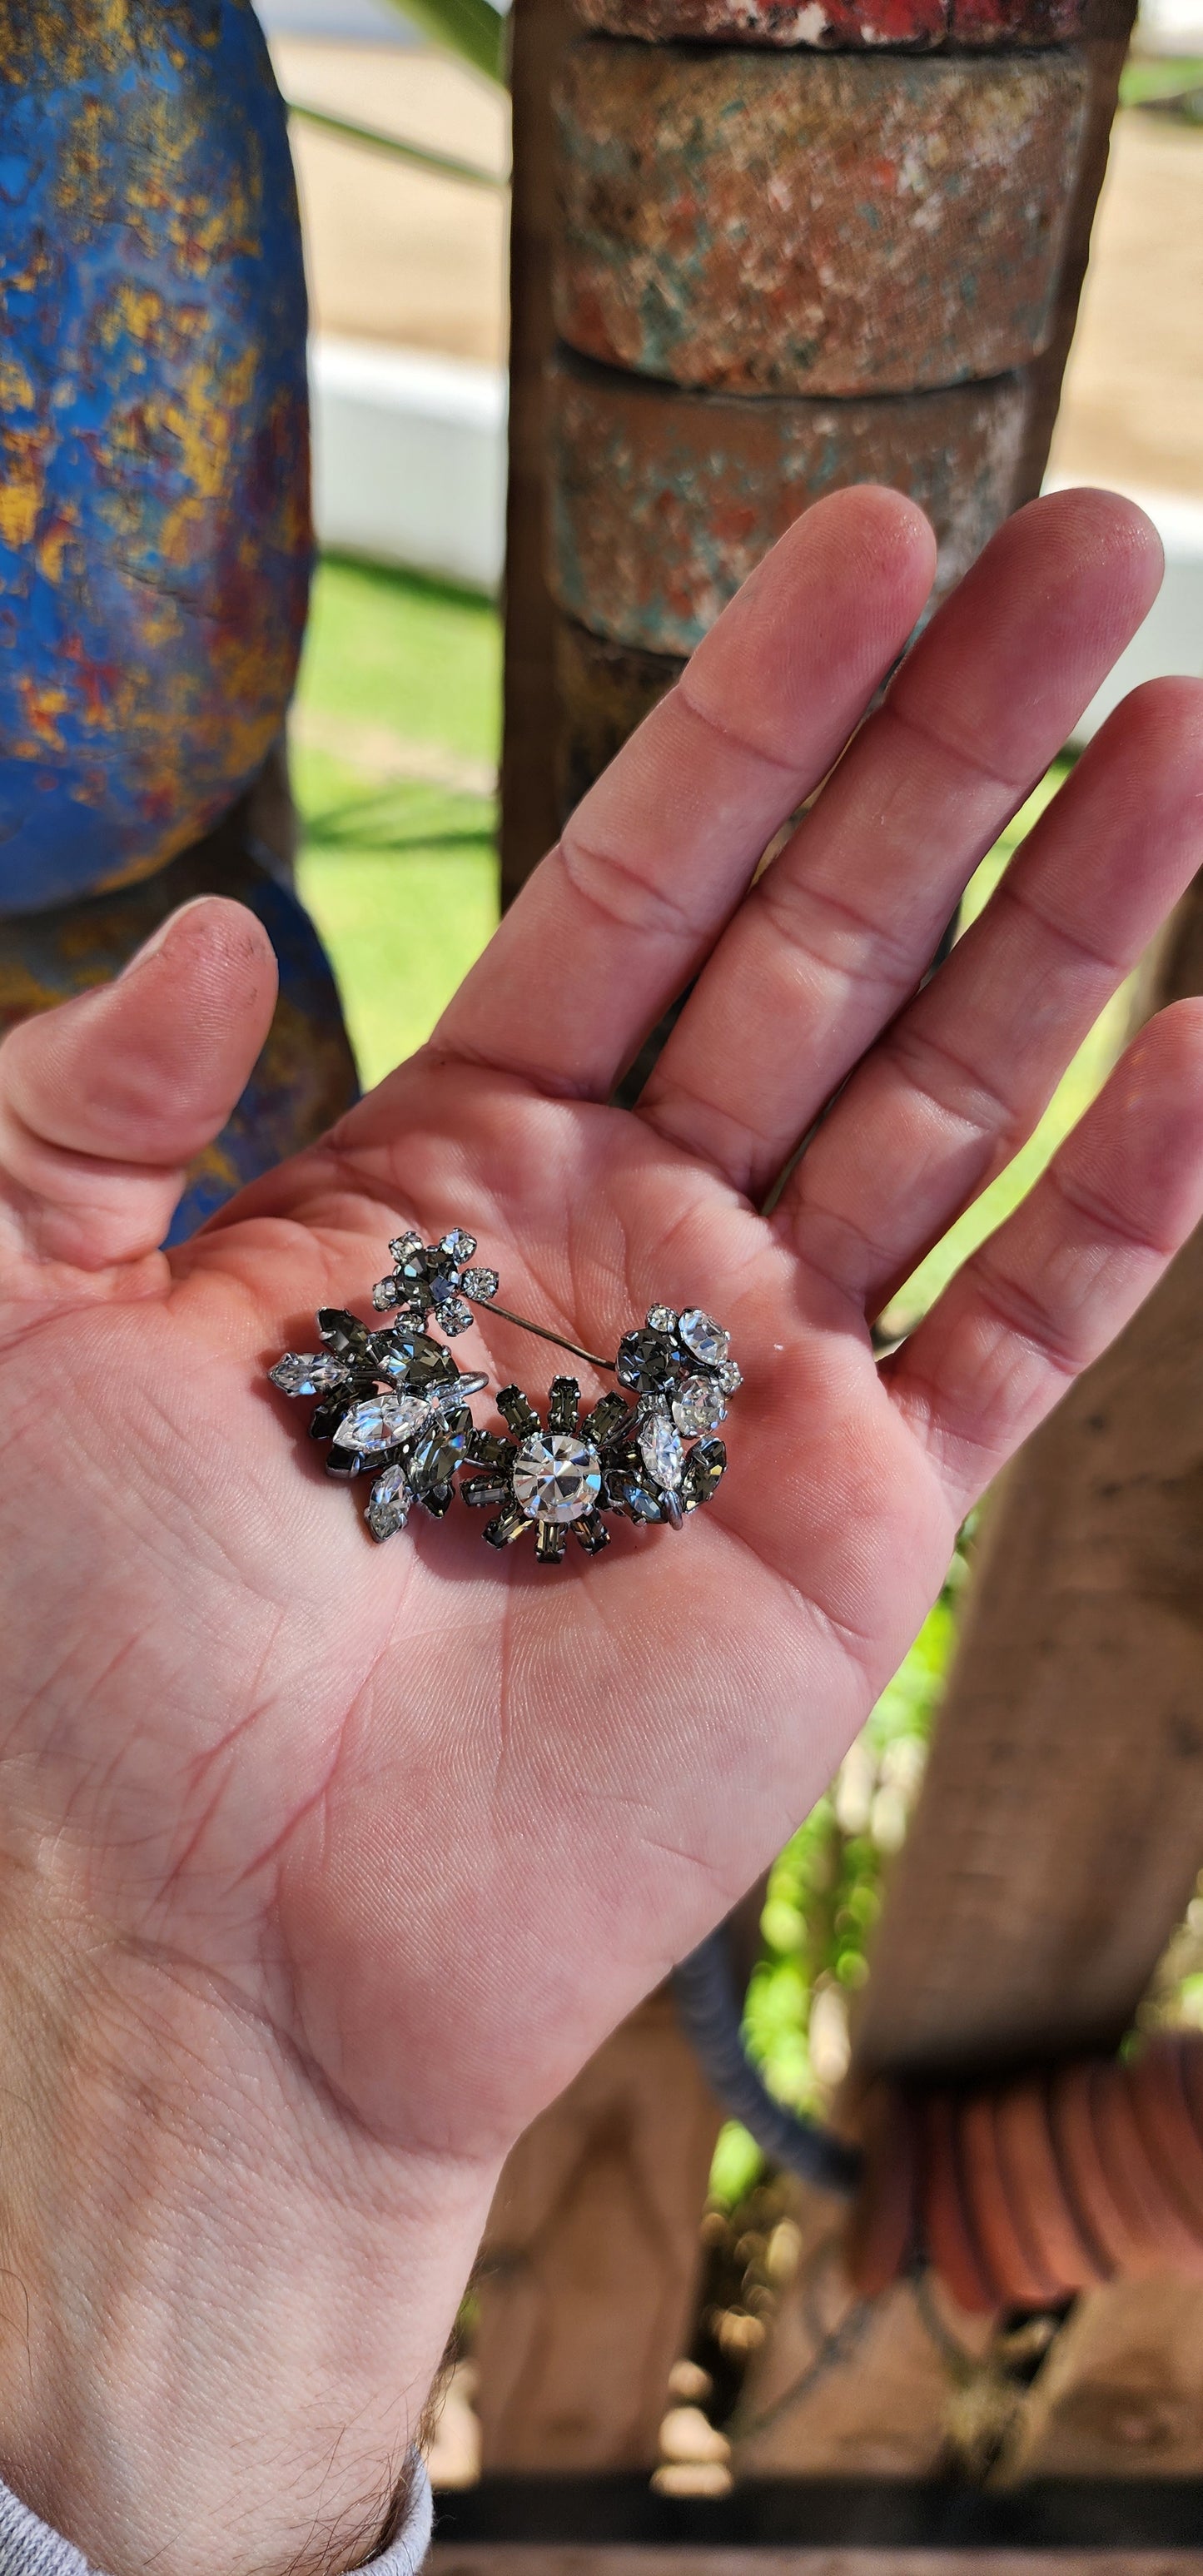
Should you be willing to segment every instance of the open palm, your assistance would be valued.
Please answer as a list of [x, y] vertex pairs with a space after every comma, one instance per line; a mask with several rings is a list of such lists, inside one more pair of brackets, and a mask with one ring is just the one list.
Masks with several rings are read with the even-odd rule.
[[[182, 1252], [157, 1254], [182, 1162], [216, 1131], [260, 1042], [273, 988], [261, 932], [232, 905], [197, 906], [113, 989], [22, 1027], [0, 1054], [3, 1105], [5, 1844], [62, 1914], [106, 1943], [113, 1989], [202, 1992], [235, 2057], [281, 2062], [313, 2156], [447, 2157], [486, 2172], [613, 2024], [735, 1900], [811, 1805], [938, 1591], [967, 1504], [1140, 1300], [1203, 1209], [1203, 1008], [1183, 1003], [1144, 1032], [1052, 1172], [892, 1360], [875, 1362], [868, 1325], [895, 1285], [1032, 1129], [1069, 1056], [1198, 865], [1203, 807], [1203, 689], [1182, 681], [1140, 692], [1107, 726], [948, 965], [918, 989], [960, 891], [1144, 612], [1157, 579], [1155, 539], [1137, 512], [1098, 494], [1041, 503], [1010, 524], [925, 635], [811, 809], [753, 888], [762, 852], [830, 770], [920, 614], [932, 572], [930, 532], [908, 503], [873, 491], [840, 495], [800, 522], [734, 603], [673, 692], [591, 794], [423, 1049], [322, 1143], [238, 1198]], [[366, 1306], [390, 1235], [469, 1227], [509, 1306], [604, 1352], [657, 1301], [702, 1304], [727, 1325], [746, 1383], [729, 1411], [725, 1484], [679, 1536], [617, 1524], [609, 1550], [550, 1569], [481, 1547], [481, 1516], [457, 1509], [379, 1547], [262, 1373], [281, 1347], [311, 1348], [318, 1305]], [[545, 1347], [485, 1313], [455, 1357], [539, 1393], [556, 1367]], [[635, 1113], [605, 1105], [650, 1026], [693, 977], [696, 986]], [[769, 1220], [756, 1211], [833, 1098]]]

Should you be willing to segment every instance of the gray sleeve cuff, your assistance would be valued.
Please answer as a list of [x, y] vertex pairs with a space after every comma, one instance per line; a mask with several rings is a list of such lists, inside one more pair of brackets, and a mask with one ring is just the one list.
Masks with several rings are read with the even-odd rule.
[[[36, 2517], [7, 2488], [0, 2484], [0, 2576], [100, 2576], [78, 2550]], [[419, 2457], [412, 2462], [411, 2485], [405, 2523], [389, 2547], [369, 2563], [373, 2576], [417, 2576], [430, 2544], [433, 2515], [432, 2493], [425, 2463]]]

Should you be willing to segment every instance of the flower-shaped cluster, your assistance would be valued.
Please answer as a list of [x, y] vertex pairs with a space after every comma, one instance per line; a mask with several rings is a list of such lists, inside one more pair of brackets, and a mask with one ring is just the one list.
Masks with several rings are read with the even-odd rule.
[[614, 1370], [619, 1382], [643, 1398], [657, 1398], [679, 1433], [690, 1438], [716, 1430], [726, 1417], [727, 1399], [742, 1385], [742, 1373], [730, 1356], [730, 1334], [706, 1312], [694, 1306], [679, 1312], [662, 1304], [649, 1308], [644, 1328], [627, 1333], [620, 1343]]
[[382, 1541], [404, 1527], [414, 1501], [441, 1518], [454, 1498], [454, 1481], [473, 1424], [467, 1398], [486, 1387], [486, 1377], [462, 1373], [445, 1347], [408, 1322], [373, 1331], [345, 1310], [322, 1309], [316, 1318], [323, 1349], [316, 1353], [285, 1353], [268, 1372], [271, 1382], [287, 1396], [318, 1398], [309, 1426], [310, 1437], [330, 1443], [326, 1471], [342, 1479], [373, 1471], [374, 1481], [365, 1516], [373, 1537]]
[[371, 1302], [378, 1312], [396, 1310], [400, 1320], [421, 1330], [432, 1311], [441, 1330], [453, 1337], [469, 1328], [474, 1320], [468, 1298], [486, 1304], [496, 1296], [500, 1280], [492, 1269], [468, 1267], [477, 1248], [475, 1236], [454, 1227], [434, 1245], [423, 1245], [421, 1235], [411, 1229], [390, 1242], [389, 1250], [395, 1264], [394, 1273], [375, 1284]]
[[474, 1430], [466, 1443], [467, 1461], [485, 1471], [459, 1488], [466, 1502], [496, 1511], [482, 1534], [493, 1547], [503, 1549], [534, 1528], [536, 1560], [550, 1565], [563, 1560], [570, 1528], [585, 1552], [595, 1554], [610, 1542], [602, 1514], [619, 1512], [638, 1524], [662, 1523], [679, 1528], [685, 1515], [710, 1499], [724, 1473], [726, 1458], [722, 1442], [703, 1438], [688, 1452], [660, 1396], [645, 1397], [636, 1408], [620, 1393], [605, 1393], [581, 1422], [578, 1381], [559, 1376], [551, 1385], [546, 1430], [529, 1400], [516, 1386], [501, 1390], [497, 1400], [510, 1437]]

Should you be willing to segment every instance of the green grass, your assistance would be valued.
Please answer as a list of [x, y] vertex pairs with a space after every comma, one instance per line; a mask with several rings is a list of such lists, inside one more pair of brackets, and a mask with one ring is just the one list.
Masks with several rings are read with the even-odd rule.
[[1142, 57], [1136, 56], [1125, 64], [1120, 83], [1120, 104], [1125, 107], [1142, 105], [1153, 99], [1175, 96], [1203, 84], [1203, 57]]
[[[334, 964], [362, 1080], [370, 1088], [425, 1040], [443, 1007], [491, 934], [499, 910], [493, 798], [379, 774], [301, 743], [294, 749], [291, 769], [303, 832], [297, 882]], [[489, 604], [407, 576], [334, 560], [320, 566], [298, 700], [302, 723], [310, 712], [326, 731], [380, 728], [404, 743], [434, 746], [456, 759], [487, 765], [496, 760], [500, 709], [500, 634], [497, 613]]]
[[297, 702], [356, 723], [385, 724], [404, 739], [444, 745], [450, 751], [496, 763], [500, 740], [501, 640], [498, 612], [489, 601], [410, 575], [327, 556], [317, 570]]
[[[1018, 1205], [1099, 1090], [1123, 1042], [1131, 1004], [1130, 988], [1126, 985], [1113, 999], [1074, 1058], [1036, 1130], [1015, 1159], [953, 1225], [895, 1297], [883, 1320], [886, 1330], [900, 1333], [911, 1329], [971, 1253]], [[1019, 844], [1051, 799], [1071, 764], [1065, 759], [1055, 762], [971, 881], [962, 909], [963, 928], [980, 914]]]

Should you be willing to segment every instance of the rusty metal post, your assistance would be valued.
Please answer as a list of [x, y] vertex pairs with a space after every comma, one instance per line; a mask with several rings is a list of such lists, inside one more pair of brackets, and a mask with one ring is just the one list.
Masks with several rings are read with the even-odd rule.
[[952, 586], [1005, 514], [1039, 487], [1077, 303], [1131, 9], [1121, 0], [1025, 0], [605, 0], [576, 0], [582, 33], [563, 55], [557, 98], [559, 220], [552, 286], [559, 347], [550, 371], [548, 579], [555, 605], [561, 813], [666, 687], [746, 573], [798, 512], [829, 489], [870, 478], [909, 492], [931, 515], [939, 541], [938, 595]]

